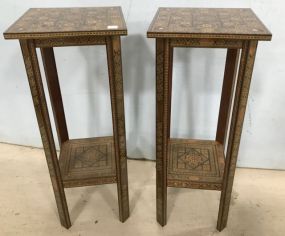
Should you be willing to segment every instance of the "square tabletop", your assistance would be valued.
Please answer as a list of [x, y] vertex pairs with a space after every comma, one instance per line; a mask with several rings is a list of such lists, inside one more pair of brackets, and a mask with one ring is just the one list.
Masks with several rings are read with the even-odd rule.
[[147, 36], [151, 38], [205, 38], [242, 39], [246, 40], [250, 39], [261, 40], [271, 40], [272, 35], [251, 9], [245, 8], [159, 8], [151, 24], [147, 33]]
[[47, 38], [62, 37], [83, 36], [100, 35], [104, 36], [109, 35], [127, 35], [127, 30], [121, 7], [88, 7], [86, 8], [31, 8], [11, 26], [4, 32], [5, 39], [28, 39]]

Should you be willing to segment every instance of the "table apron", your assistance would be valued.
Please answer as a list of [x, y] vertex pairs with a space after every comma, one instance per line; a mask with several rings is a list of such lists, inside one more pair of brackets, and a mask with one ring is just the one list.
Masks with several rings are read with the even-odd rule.
[[79, 36], [81, 37], [72, 37], [56, 38], [36, 39], [34, 40], [35, 46], [38, 48], [51, 47], [55, 47], [74, 46], [79, 46], [98, 45], [106, 45], [106, 37], [104, 36], [83, 36], [85, 37]]
[[190, 38], [171, 38], [170, 43], [171, 47], [183, 47], [210, 48], [242, 48], [243, 42], [243, 40], [222, 39], [208, 39]]

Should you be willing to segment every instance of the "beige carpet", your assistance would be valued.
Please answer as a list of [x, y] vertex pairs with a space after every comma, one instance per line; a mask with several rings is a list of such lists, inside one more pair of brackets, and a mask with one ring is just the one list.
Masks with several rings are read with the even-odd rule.
[[215, 230], [220, 193], [215, 191], [208, 191], [168, 188], [168, 224], [162, 228], [156, 223], [155, 208], [155, 162], [128, 160], [129, 176], [129, 188], [131, 217], [124, 223], [119, 223], [118, 216], [116, 185], [110, 185], [90, 187], [67, 189], [66, 194], [73, 227], [68, 230], [61, 228], [44, 155], [43, 150], [4, 144], [0, 144], [0, 236], [13, 235], [74, 235], [78, 236], [93, 235], [125, 235], [137, 236], [144, 235], [148, 236], [155, 235], [191, 236], [202, 235], [242, 235], [246, 236], [253, 235], [262, 236], [285, 235], [285, 171], [258, 170], [252, 169], [237, 169], [227, 229], [220, 233]]

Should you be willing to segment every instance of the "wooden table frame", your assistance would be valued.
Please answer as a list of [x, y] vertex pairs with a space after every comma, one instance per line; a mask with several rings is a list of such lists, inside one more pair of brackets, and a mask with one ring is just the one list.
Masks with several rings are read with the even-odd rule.
[[[206, 17], [220, 11], [220, 9], [170, 8], [160, 8], [157, 13], [147, 33], [148, 37], [156, 39], [156, 182], [156, 196], [157, 220], [161, 226], [166, 225], [167, 217], [167, 187], [176, 187], [215, 190], [221, 191], [220, 205], [217, 225], [217, 229], [221, 231], [226, 227], [233, 183], [246, 107], [256, 52], [258, 40], [270, 40], [272, 35], [264, 29], [264, 35], [225, 34], [197, 33], [200, 29], [193, 24], [186, 21], [195, 13], [205, 15], [201, 24], [195, 19], [196, 24], [202, 28], [206, 25]], [[222, 48], [227, 49], [226, 61], [216, 136], [215, 141], [186, 139], [174, 139], [170, 137], [172, 80], [173, 62], [173, 52], [175, 47], [192, 48]], [[204, 164], [198, 165], [199, 159], [203, 158], [203, 151], [208, 151], [209, 165], [205, 171], [183, 172], [179, 170], [178, 159], [185, 156], [183, 152], [187, 153], [188, 162], [193, 170], [200, 168]], [[209, 166], [216, 169], [216, 176], [210, 173]], [[248, 15], [249, 10], [240, 10]], [[222, 9], [223, 13], [227, 13], [227, 9]], [[209, 23], [215, 25], [210, 18]], [[180, 32], [175, 31], [179, 27]]]
[[[105, 184], [117, 183], [119, 211], [119, 218], [123, 223], [129, 216], [129, 206], [125, 126], [124, 107], [124, 99], [120, 36], [128, 34], [121, 7], [96, 7], [94, 8], [48, 8], [30, 9], [3, 34], [6, 39], [19, 39], [33, 101], [52, 184], [61, 224], [68, 229], [71, 225], [70, 218], [64, 188]], [[53, 47], [78, 46], [84, 46], [88, 45], [106, 45], [112, 113], [113, 136], [82, 139], [70, 139], [68, 133], [54, 53]], [[60, 154], [58, 159], [42, 80], [36, 50], [40, 47], [57, 133], [60, 146]]]
[[[64, 187], [74, 187], [101, 184], [117, 183], [118, 190], [119, 210], [119, 219], [123, 222], [128, 218], [129, 214], [128, 185], [127, 174], [126, 143], [125, 136], [123, 83], [121, 60], [121, 51], [120, 36], [103, 37], [93, 36], [92, 37], [70, 38], [66, 40], [58, 39], [40, 40], [42, 39], [32, 40], [20, 40], [21, 47], [25, 64], [34, 104], [48, 166], [53, 187], [61, 223], [64, 227], [69, 228], [71, 225], [64, 191]], [[62, 46], [95, 45], [106, 44], [111, 98], [112, 112], [116, 167], [116, 176], [105, 177], [103, 178], [83, 179], [72, 182], [63, 180], [54, 142], [48, 110], [42, 82], [36, 51], [36, 47], [40, 47], [45, 70], [48, 87], [60, 145], [61, 146], [69, 140], [58, 78], [53, 49], [53, 47]]]

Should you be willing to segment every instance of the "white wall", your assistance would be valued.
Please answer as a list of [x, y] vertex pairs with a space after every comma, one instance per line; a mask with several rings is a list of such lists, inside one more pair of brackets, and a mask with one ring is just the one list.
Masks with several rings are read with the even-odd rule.
[[[0, 32], [2, 32], [22, 14], [27, 9], [31, 7], [109, 6], [116, 5], [122, 6], [128, 28], [129, 35], [122, 40], [125, 95], [125, 107], [128, 153], [129, 157], [138, 158], [144, 157], [154, 159], [155, 143], [155, 40], [146, 38], [146, 32], [158, 6], [203, 7], [251, 7], [273, 33], [273, 42], [260, 42], [258, 50], [241, 145], [238, 166], [285, 169], [285, 96], [283, 91], [285, 86], [285, 71], [284, 66], [285, 50], [284, 46], [285, 38], [285, 3], [281, 0], [266, 1], [248, 0], [193, 1], [185, 0], [176, 1], [166, 0], [146, 0], [142, 1], [126, 0], [75, 0], [71, 1], [47, 0], [43, 1], [35, 0], [0, 0]], [[215, 133], [225, 57], [225, 50], [205, 49], [175, 49], [172, 131], [172, 136], [178, 137], [213, 138]], [[74, 47], [55, 49], [57, 63], [68, 125], [71, 138], [79, 137], [107, 135], [112, 134], [105, 47]], [[0, 141], [4, 142], [35, 146], [41, 146], [41, 142], [19, 45], [17, 41], [6, 41], [1, 37], [0, 42]]]

